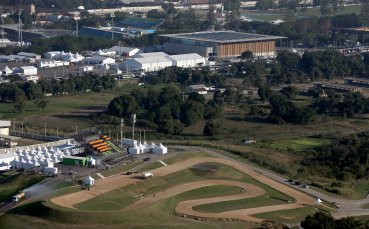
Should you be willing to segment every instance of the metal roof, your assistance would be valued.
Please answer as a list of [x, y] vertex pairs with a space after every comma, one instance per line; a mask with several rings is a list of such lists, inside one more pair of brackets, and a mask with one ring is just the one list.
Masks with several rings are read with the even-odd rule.
[[259, 34], [245, 33], [244, 33], [232, 31], [204, 31], [202, 32], [187, 33], [175, 34], [170, 34], [158, 35], [163, 37], [183, 39], [199, 41], [203, 41], [221, 43], [233, 43], [240, 42], [253, 41], [270, 40], [283, 39], [287, 37], [277, 36]]
[[13, 141], [20, 140], [21, 138], [20, 137], [12, 136], [8, 135], [0, 134], [0, 138], [7, 139]]

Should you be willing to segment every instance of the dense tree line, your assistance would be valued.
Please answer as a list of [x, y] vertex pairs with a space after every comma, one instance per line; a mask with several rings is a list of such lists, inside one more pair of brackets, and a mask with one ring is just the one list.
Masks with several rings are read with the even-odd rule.
[[[334, 114], [347, 117], [352, 117], [356, 115], [360, 115], [369, 112], [369, 99], [365, 98], [362, 94], [358, 93], [350, 93], [343, 95], [337, 94], [331, 91], [326, 92], [326, 97], [322, 97], [316, 96], [316, 97], [310, 107], [317, 111], [318, 114]], [[313, 90], [309, 91], [313, 96], [321, 92]]]
[[326, 50], [327, 51], [305, 52], [301, 57], [296, 53], [285, 51], [278, 53], [277, 58], [277, 63], [272, 65], [270, 74], [267, 78], [267, 81], [272, 84], [286, 83], [288, 84], [296, 82], [303, 82], [307, 80], [326, 79], [331, 79], [335, 77], [345, 77], [368, 71], [369, 67], [369, 54], [360, 55], [346, 56], [336, 51]]
[[148, 76], [146, 80], [151, 84], [170, 83], [179, 83], [183, 85], [196, 84], [210, 84], [216, 86], [224, 86], [225, 78], [221, 75], [212, 71], [207, 68], [203, 68], [200, 70], [187, 69], [175, 67], [167, 67], [167, 68], [160, 70], [157, 75]]
[[349, 180], [353, 178], [366, 178], [369, 171], [369, 143], [368, 136], [369, 138], [369, 133], [365, 132], [367, 133], [362, 133], [340, 138], [335, 141], [332, 145], [326, 146], [321, 147], [314, 156], [314, 159], [307, 164], [313, 163], [315, 164], [317, 163], [323, 167], [321, 168], [329, 168], [326, 175], [340, 180]]
[[365, 221], [363, 222], [354, 218], [355, 217], [346, 217], [338, 219], [335, 219], [331, 216], [325, 213], [319, 211], [313, 215], [310, 215], [305, 218], [301, 223], [301, 227], [305, 229], [368, 229], [369, 227], [369, 221]]
[[25, 51], [35, 52], [36, 53], [42, 54], [49, 51], [52, 51], [79, 52], [87, 50], [95, 50], [112, 47], [114, 43], [113, 44], [111, 40], [107, 39], [90, 36], [80, 36], [76, 37], [71, 35], [64, 35], [66, 36], [61, 36], [49, 38], [36, 39], [32, 40], [32, 46]]
[[132, 114], [137, 113], [140, 123], [149, 127], [153, 127], [157, 129], [157, 131], [167, 134], [177, 134], [182, 132], [184, 126], [190, 125], [202, 119], [211, 120], [218, 118], [221, 114], [222, 110], [222, 99], [218, 99], [223, 95], [217, 93], [212, 100], [206, 101], [203, 96], [194, 92], [190, 93], [185, 100], [179, 89], [173, 86], [169, 86], [159, 90], [150, 90], [146, 92], [145, 90], [139, 88], [133, 91], [128, 95], [124, 95], [116, 98], [111, 101], [108, 106], [108, 114], [111, 115], [121, 117], [127, 120], [131, 119]]
[[53, 79], [51, 80], [47, 79], [41, 80], [35, 83], [33, 81], [13, 83], [6, 83], [0, 84], [0, 102], [7, 103], [11, 103], [18, 102], [25, 99], [32, 100], [42, 98], [46, 94], [51, 94], [56, 95], [80, 92], [85, 92], [90, 90], [96, 92], [113, 88], [115, 86], [115, 82], [114, 77], [110, 76], [99, 76], [91, 74], [87, 74], [80, 76], [71, 76], [66, 79], [59, 79], [61, 80]]
[[[336, 29], [343, 28], [360, 27], [363, 25], [368, 25], [367, 17], [363, 14], [350, 14], [346, 15], [340, 15], [328, 17], [316, 17], [302, 18], [295, 20], [287, 21], [277, 26], [273, 25], [268, 22], [240, 22], [239, 30], [245, 32], [251, 32], [257, 31], [262, 34], [266, 34], [289, 37], [289, 46], [295, 46], [299, 43], [302, 43], [311, 47], [319, 46], [319, 47], [342, 43], [347, 40], [354, 39], [356, 36], [342, 33], [335, 33]], [[271, 0], [263, 0], [257, 2], [260, 4], [272, 6], [274, 4], [270, 4]], [[286, 42], [283, 46], [287, 46]], [[360, 36], [360, 41], [362, 40]]]

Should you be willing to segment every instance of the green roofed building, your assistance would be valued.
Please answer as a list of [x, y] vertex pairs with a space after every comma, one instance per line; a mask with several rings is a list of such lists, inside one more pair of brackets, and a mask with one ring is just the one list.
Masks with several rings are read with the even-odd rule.
[[70, 165], [83, 166], [87, 166], [88, 164], [88, 159], [84, 157], [70, 156], [67, 156], [63, 157], [63, 164]]

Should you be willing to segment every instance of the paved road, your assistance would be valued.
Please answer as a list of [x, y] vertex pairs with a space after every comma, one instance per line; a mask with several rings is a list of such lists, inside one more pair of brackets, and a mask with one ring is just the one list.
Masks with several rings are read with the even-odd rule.
[[[247, 164], [247, 166], [253, 170], [266, 176], [274, 180], [309, 194], [316, 198], [320, 197], [319, 198], [329, 203], [335, 203], [339, 208], [332, 215], [333, 217], [338, 218], [350, 216], [356, 216], [369, 215], [369, 209], [364, 209], [362, 206], [369, 203], [369, 196], [363, 199], [359, 200], [350, 200], [327, 195], [311, 189], [302, 188], [292, 184], [288, 182], [285, 178], [260, 168]], [[192, 148], [204, 151], [213, 156], [221, 158], [228, 158], [229, 160], [238, 161], [221, 154], [205, 148], [199, 147], [192, 147]]]

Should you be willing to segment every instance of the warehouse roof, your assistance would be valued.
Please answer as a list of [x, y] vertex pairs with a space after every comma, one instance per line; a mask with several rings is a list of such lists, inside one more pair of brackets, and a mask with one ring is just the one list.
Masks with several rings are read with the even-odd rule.
[[86, 160], [88, 158], [84, 157], [72, 156], [63, 156], [63, 158], [68, 159], [82, 160]]
[[170, 38], [187, 39], [189, 40], [204, 41], [222, 43], [230, 43], [250, 41], [269, 40], [283, 39], [287, 37], [266, 35], [260, 34], [244, 33], [232, 31], [204, 31], [202, 32], [187, 33], [175, 34], [169, 34], [159, 35], [161, 36]]
[[204, 59], [205, 58], [200, 55], [196, 53], [190, 53], [188, 54], [183, 54], [175, 55], [171, 55], [168, 57], [177, 61], [184, 60], [192, 60], [196, 59], [196, 60], [200, 59]]
[[171, 62], [173, 61], [167, 58], [169, 57], [161, 56], [150, 56], [152, 57], [135, 58], [131, 59], [138, 62], [139, 63], [144, 64], [157, 63], [161, 63], [166, 62], [164, 63]]

